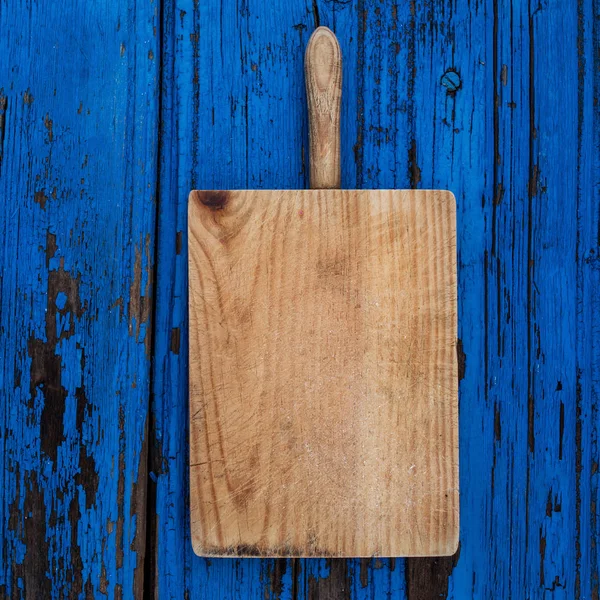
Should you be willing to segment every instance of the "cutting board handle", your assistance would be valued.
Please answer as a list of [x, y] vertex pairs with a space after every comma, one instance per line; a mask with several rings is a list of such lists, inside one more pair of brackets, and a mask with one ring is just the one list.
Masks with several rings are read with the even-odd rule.
[[305, 71], [309, 124], [309, 141], [310, 185], [311, 189], [339, 189], [341, 184], [340, 155], [340, 110], [342, 75], [342, 67], [340, 46], [335, 35], [329, 28], [321, 26], [314, 31], [307, 46], [305, 57]]

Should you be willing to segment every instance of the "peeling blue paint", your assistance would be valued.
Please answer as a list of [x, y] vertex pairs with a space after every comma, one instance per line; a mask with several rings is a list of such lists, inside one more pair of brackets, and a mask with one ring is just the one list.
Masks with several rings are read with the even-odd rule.
[[[159, 598], [427, 598], [594, 598], [599, 593], [598, 535], [598, 399], [600, 395], [600, 223], [600, 72], [598, 65], [600, 2], [416, 2], [390, 4], [368, 0], [252, 3], [183, 0], [178, 4], [137, 1], [133, 5], [77, 3], [66, 13], [55, 4], [18, 1], [0, 8], [0, 31], [9, 32], [0, 59], [0, 336], [5, 343], [1, 366], [0, 491], [0, 595], [12, 598], [59, 597], [141, 597], [142, 588], [158, 590]], [[459, 555], [445, 559], [388, 559], [316, 560], [202, 559], [193, 555], [189, 535], [187, 459], [187, 196], [190, 189], [305, 188], [309, 180], [302, 54], [309, 35], [318, 23], [334, 28], [343, 49], [342, 182], [348, 188], [448, 188], [458, 201], [459, 333], [467, 366], [460, 384], [461, 547]]]

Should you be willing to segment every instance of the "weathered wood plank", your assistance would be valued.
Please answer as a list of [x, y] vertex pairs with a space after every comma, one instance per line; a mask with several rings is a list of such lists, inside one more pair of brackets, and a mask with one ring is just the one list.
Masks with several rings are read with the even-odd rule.
[[297, 598], [312, 600], [322, 599], [335, 600], [351, 599], [362, 600], [369, 600], [375, 598], [406, 598], [406, 576], [404, 568], [406, 561], [401, 559], [387, 558], [361, 559], [303, 559], [298, 561], [299, 565], [297, 571]]
[[[525, 566], [525, 586], [532, 598], [544, 598], [551, 590], [556, 598], [575, 598], [581, 594], [578, 569], [578, 530], [577, 499], [580, 494], [576, 459], [584, 440], [577, 441], [578, 403], [577, 334], [590, 335], [577, 328], [577, 195], [579, 142], [578, 133], [578, 9], [574, 3], [566, 7], [560, 2], [550, 2], [545, 9], [534, 5], [529, 10], [529, 181], [526, 229], [527, 251], [527, 311], [527, 322], [528, 396], [528, 438], [526, 463], [526, 523], [525, 546], [520, 548]], [[560, 39], [560, 44], [547, 42]]]
[[66, 8], [57, 3], [4, 2], [0, 8], [1, 51], [0, 56], [0, 155], [1, 304], [0, 323], [3, 345], [0, 387], [3, 391], [1, 421], [0, 596], [14, 598], [142, 597], [145, 538], [146, 433], [149, 387], [150, 319], [157, 136], [157, 69], [156, 3], [139, 1], [134, 12], [121, 3], [77, 3]]
[[[577, 24], [577, 64], [578, 86], [577, 111], [577, 239], [576, 243], [577, 275], [576, 313], [577, 317], [577, 355], [575, 393], [575, 496], [574, 501], [575, 523], [575, 559], [576, 569], [574, 585], [576, 598], [597, 598], [600, 592], [598, 542], [600, 538], [600, 522], [598, 518], [600, 473], [598, 469], [599, 453], [598, 449], [600, 396], [600, 135], [600, 57], [597, 50], [600, 46], [600, 1], [586, 0], [578, 3]], [[562, 494], [566, 495], [574, 491], [562, 489]]]
[[[457, 198], [457, 239], [459, 274], [459, 358], [463, 366], [460, 373], [459, 407], [460, 471], [461, 499], [461, 529], [459, 553], [448, 559], [421, 559], [406, 561], [407, 595], [409, 599], [452, 597], [486, 597], [476, 590], [472, 574], [484, 569], [489, 563], [487, 548], [489, 541], [485, 527], [486, 503], [490, 493], [489, 476], [493, 441], [490, 405], [483, 402], [484, 390], [485, 296], [484, 292], [485, 260], [489, 237], [485, 219], [490, 205], [493, 161], [492, 136], [492, 36], [489, 3], [416, 2], [414, 8], [411, 43], [414, 47], [411, 78], [406, 92], [413, 110], [412, 122], [410, 185], [424, 188], [440, 186], [453, 190]], [[465, 570], [453, 581], [450, 577], [457, 564]]]

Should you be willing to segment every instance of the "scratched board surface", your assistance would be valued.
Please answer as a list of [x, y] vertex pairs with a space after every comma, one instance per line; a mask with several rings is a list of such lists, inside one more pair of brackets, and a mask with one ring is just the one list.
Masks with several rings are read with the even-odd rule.
[[[0, 257], [1, 409], [0, 597], [143, 597], [178, 598], [595, 598], [598, 594], [598, 406], [600, 391], [600, 57], [599, 0], [460, 2], [437, 0], [385, 3], [378, 0], [162, 1], [48, 3], [0, 0]], [[342, 124], [342, 185], [349, 188], [447, 188], [456, 194], [459, 296], [461, 534], [459, 552], [449, 559], [300, 560], [202, 559], [194, 556], [190, 542], [187, 467], [187, 197], [190, 189], [306, 188], [307, 133], [302, 66], [305, 43], [318, 22], [335, 30], [344, 53]]]

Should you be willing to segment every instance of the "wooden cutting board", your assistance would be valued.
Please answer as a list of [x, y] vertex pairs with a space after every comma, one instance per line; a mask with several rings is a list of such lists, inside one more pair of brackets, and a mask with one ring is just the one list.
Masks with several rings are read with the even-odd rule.
[[[447, 191], [314, 189], [295, 191], [192, 191], [189, 198], [190, 456], [192, 541], [197, 554], [214, 556], [412, 556], [453, 554], [458, 540], [457, 326], [456, 287], [455, 199]], [[339, 188], [339, 104], [341, 77], [339, 46], [331, 31], [320, 27], [312, 36], [306, 56], [311, 142], [311, 186]]]

